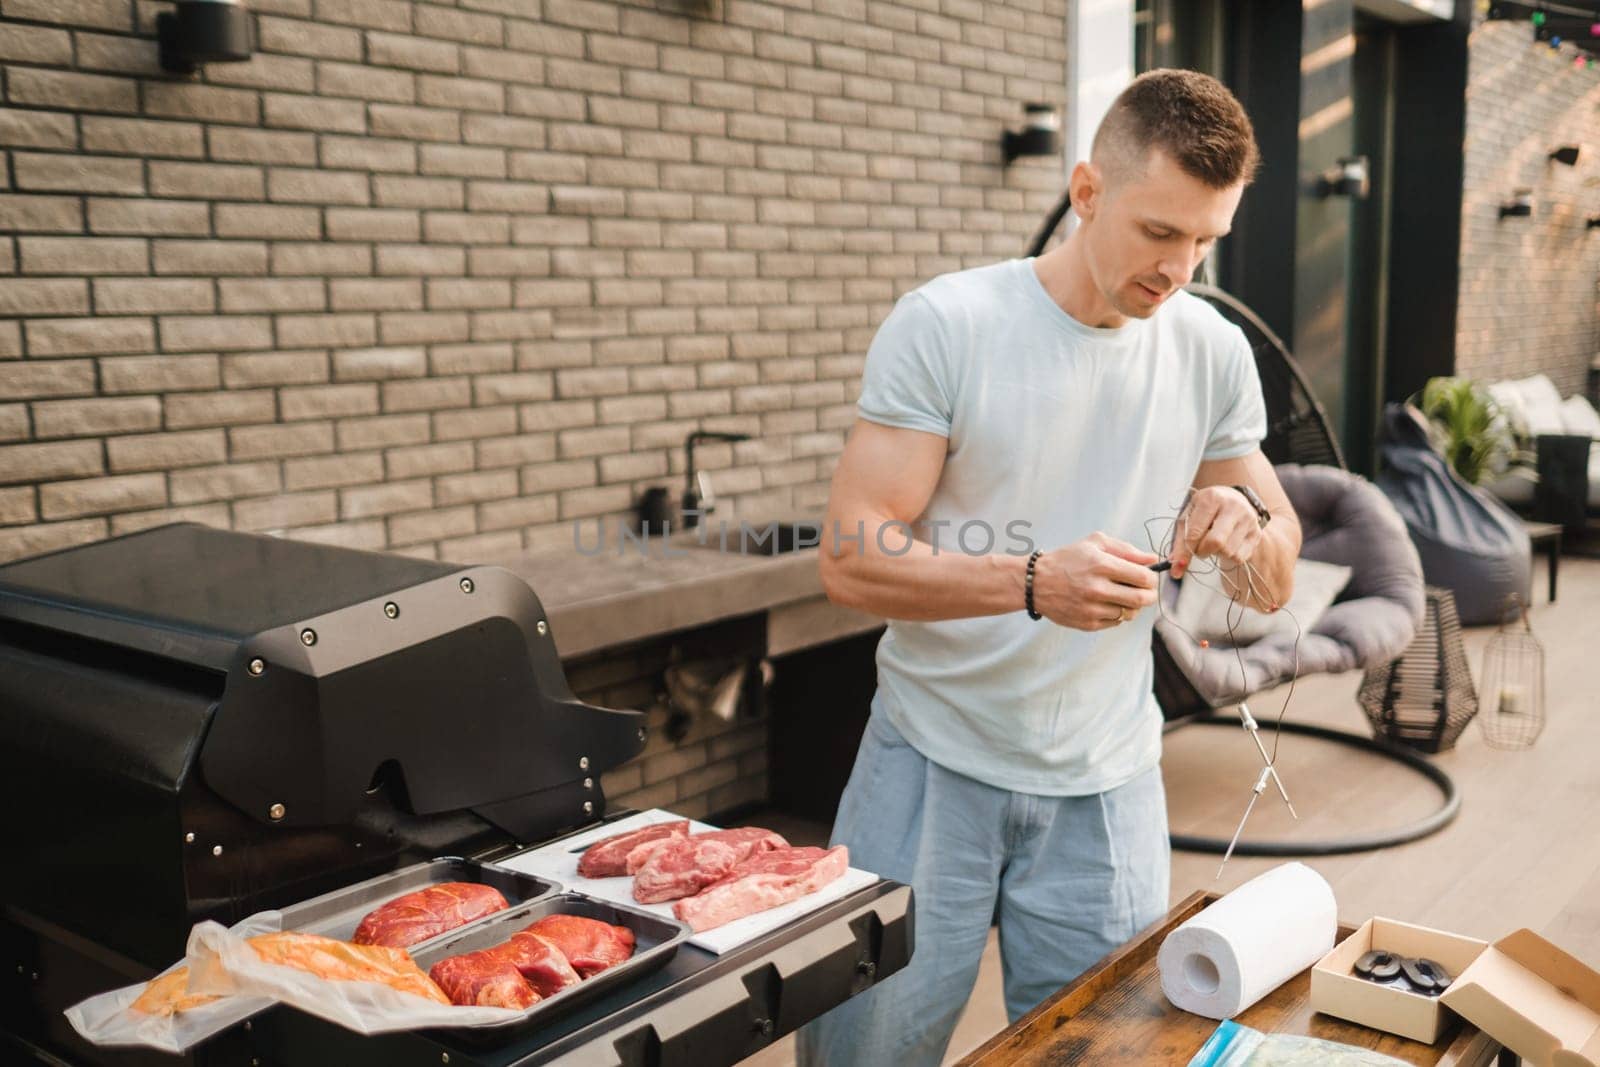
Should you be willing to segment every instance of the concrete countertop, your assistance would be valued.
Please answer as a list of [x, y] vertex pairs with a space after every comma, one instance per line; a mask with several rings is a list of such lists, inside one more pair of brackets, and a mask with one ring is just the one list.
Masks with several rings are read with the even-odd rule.
[[[804, 609], [810, 628], [819, 614], [839, 617], [818, 630], [823, 639], [871, 629], [879, 620], [827, 603], [818, 574], [818, 549], [808, 548], [771, 556], [698, 546], [690, 533], [665, 542], [652, 540], [644, 551], [636, 543], [587, 555], [574, 548], [542, 551], [484, 561], [511, 570], [530, 584], [546, 610], [559, 654], [565, 659], [664, 633], [702, 626], [727, 618], [793, 607]], [[785, 651], [804, 646], [787, 641]]]

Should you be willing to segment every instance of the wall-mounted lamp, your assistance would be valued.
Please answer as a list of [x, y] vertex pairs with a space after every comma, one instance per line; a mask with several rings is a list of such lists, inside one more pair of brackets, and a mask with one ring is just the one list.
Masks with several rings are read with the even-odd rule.
[[1557, 147], [1548, 153], [1548, 159], [1573, 167], [1578, 161], [1581, 150], [1581, 146], [1568, 144]]
[[1533, 213], [1533, 189], [1523, 188], [1515, 190], [1512, 197], [1508, 200], [1502, 202], [1499, 207], [1499, 218], [1514, 217], [1528, 217]]
[[1316, 183], [1316, 192], [1319, 197], [1348, 196], [1357, 199], [1366, 199], [1370, 190], [1369, 163], [1365, 156], [1341, 157], [1337, 163], [1319, 176]]
[[250, 60], [254, 50], [254, 29], [250, 14], [239, 0], [177, 0], [174, 11], [158, 15], [157, 26], [161, 67], [169, 72], [185, 74], [193, 73], [200, 64], [216, 62], [238, 62]]
[[1052, 155], [1060, 150], [1060, 114], [1054, 106], [1043, 103], [1029, 103], [1024, 105], [1025, 121], [1022, 129], [1016, 132], [1007, 131], [1003, 134], [1002, 148], [1006, 165], [1019, 156]]

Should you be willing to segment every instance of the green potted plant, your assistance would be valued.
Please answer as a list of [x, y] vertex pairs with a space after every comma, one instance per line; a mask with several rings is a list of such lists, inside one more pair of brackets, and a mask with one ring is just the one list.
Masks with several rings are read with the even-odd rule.
[[1478, 486], [1501, 472], [1515, 456], [1515, 444], [1506, 420], [1489, 394], [1477, 381], [1462, 377], [1436, 377], [1429, 379], [1414, 402], [1429, 420], [1434, 446], [1467, 483]]

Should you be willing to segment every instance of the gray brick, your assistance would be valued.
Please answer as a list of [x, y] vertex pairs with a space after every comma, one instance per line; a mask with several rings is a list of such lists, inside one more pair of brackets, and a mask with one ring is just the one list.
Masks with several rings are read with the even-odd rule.
[[81, 319], [45, 319], [29, 321], [26, 325], [29, 354], [36, 357], [95, 354], [112, 354], [154, 351], [154, 332], [152, 320], [145, 318], [123, 318], [101, 317]]
[[340, 420], [337, 426], [337, 439], [339, 451], [349, 451], [426, 443], [431, 435], [427, 414], [404, 414]]
[[505, 110], [505, 90], [502, 84], [490, 80], [460, 77], [445, 77], [429, 74], [418, 74], [418, 102], [425, 106], [474, 111], [501, 112]]
[[475, 462], [473, 445], [468, 442], [411, 446], [391, 449], [384, 453], [387, 479], [397, 480], [472, 470]]
[[403, 104], [413, 103], [416, 96], [415, 79], [410, 71], [384, 69], [365, 64], [322, 61], [316, 65], [317, 95], [328, 97], [349, 97], [364, 100]]
[[[26, 62], [64, 66], [70, 65], [72, 61], [72, 48], [70, 35], [64, 31], [35, 26], [8, 24], [0, 27], [0, 60], [22, 60]], [[36, 5], [43, 0], [35, 0]]]
[[253, 124], [260, 119], [260, 96], [252, 90], [176, 82], [146, 81], [143, 85], [144, 113], [165, 117], [237, 124]]
[[481, 45], [499, 45], [504, 41], [505, 33], [503, 20], [494, 16], [454, 10], [421, 3], [415, 7], [415, 30], [425, 36]]
[[223, 312], [273, 311], [318, 311], [326, 308], [327, 302], [322, 279], [276, 278], [272, 279], [224, 279], [217, 283], [221, 293]]
[[324, 134], [321, 140], [321, 163], [322, 167], [409, 173], [417, 170], [417, 148], [408, 141], [370, 137], [354, 138]]
[[137, 195], [145, 192], [142, 163], [135, 159], [14, 152], [13, 157], [13, 170], [17, 187], [24, 190], [59, 191]]
[[336, 59], [359, 60], [362, 55], [362, 37], [358, 30], [322, 25], [300, 19], [278, 18], [263, 14], [257, 20], [260, 45], [262, 51]]
[[271, 168], [267, 174], [267, 196], [274, 201], [339, 205], [366, 205], [372, 198], [369, 175], [363, 173], [301, 168]]
[[93, 361], [89, 360], [33, 361], [0, 363], [0, 399], [12, 400], [51, 397], [92, 395], [96, 391]]
[[393, 0], [316, 0], [314, 10], [317, 19], [322, 22], [339, 23], [373, 29], [405, 32], [411, 29], [411, 5]]
[[178, 505], [237, 499], [280, 492], [283, 488], [279, 464], [274, 462], [223, 464], [173, 472], [170, 476], [171, 503]]
[[332, 308], [337, 311], [400, 309], [417, 308], [422, 302], [421, 281], [408, 279], [363, 279], [341, 278], [328, 281]]
[[351, 519], [389, 515], [432, 507], [434, 503], [431, 479], [423, 478], [410, 481], [393, 482], [382, 485], [345, 489], [340, 492], [340, 518]]
[[194, 522], [226, 529], [230, 521], [227, 505], [219, 503], [155, 509], [110, 516], [110, 531], [113, 537], [175, 522]]
[[201, 201], [124, 200], [92, 198], [88, 200], [88, 227], [96, 233], [113, 234], [145, 234], [165, 236], [198, 235], [207, 233], [210, 227], [207, 204]]
[[12, 403], [8, 404], [0, 404], [0, 442], [9, 442], [23, 440], [31, 436], [27, 405], [22, 403]]
[[223, 237], [268, 238], [280, 239], [317, 238], [321, 236], [321, 223], [317, 208], [284, 205], [250, 204], [217, 204], [215, 210], [217, 235]]
[[80, 111], [133, 113], [138, 111], [138, 87], [136, 82], [125, 78], [23, 67], [13, 67], [8, 70], [8, 97], [13, 104], [49, 106]]
[[[421, 234], [421, 217], [418, 211], [390, 209], [359, 209], [329, 208], [326, 214], [329, 236], [337, 240], [416, 240]], [[323, 268], [310, 273], [346, 273], [347, 271]]]
[[392, 544], [398, 546], [451, 537], [463, 536], [475, 532], [475, 515], [472, 506], [461, 506], [449, 509], [439, 509], [407, 515], [394, 516], [388, 520], [389, 535]]
[[450, 441], [481, 438], [485, 435], [503, 435], [513, 433], [517, 428], [517, 409], [509, 405], [495, 408], [463, 408], [435, 411], [430, 418], [434, 439], [442, 441]]
[[154, 396], [123, 398], [94, 398], [40, 401], [33, 405], [35, 435], [41, 439], [147, 431], [161, 428], [161, 400]]
[[221, 462], [226, 456], [226, 439], [222, 429], [113, 436], [105, 442], [110, 471], [120, 473], [127, 472], [172, 470]]
[[284, 485], [290, 490], [333, 488], [379, 482], [384, 478], [383, 454], [376, 452], [348, 455], [319, 456], [288, 460], [284, 464]]
[[0, 279], [0, 316], [55, 315], [85, 314], [89, 309], [87, 283], [82, 279]]
[[221, 384], [218, 358], [213, 355], [191, 355], [187, 356], [123, 356], [104, 358], [100, 361], [101, 390], [107, 394], [126, 393], [174, 392], [203, 389], [217, 389]]
[[335, 448], [335, 434], [333, 425], [328, 422], [306, 422], [302, 423], [234, 427], [227, 430], [231, 457], [237, 461], [310, 455], [332, 452]]
[[362, 383], [287, 387], [280, 390], [279, 401], [283, 419], [292, 420], [357, 415], [375, 414], [379, 409], [377, 385]]
[[275, 397], [270, 389], [254, 390], [230, 390], [221, 392], [172, 394], [166, 397], [164, 403], [167, 429], [225, 426], [273, 422], [276, 417]]
[[137, 279], [96, 279], [94, 283], [96, 309], [114, 314], [163, 313], [168, 312], [209, 312], [215, 309], [215, 295], [212, 281], [201, 278], [141, 278]]
[[268, 530], [333, 521], [337, 516], [336, 494], [326, 491], [313, 492], [295, 493], [237, 501], [233, 505], [234, 522], [237, 528], [245, 530]]
[[313, 164], [316, 160], [316, 135], [309, 133], [271, 131], [255, 129], [239, 129], [212, 126], [207, 129], [207, 136], [211, 157], [219, 161], [249, 163], [294, 164]]
[[312, 242], [275, 242], [270, 247], [270, 271], [277, 275], [364, 275], [372, 272], [372, 254], [370, 246]]
[[38, 236], [18, 238], [22, 273], [34, 274], [125, 274], [144, 273], [148, 268], [147, 242], [135, 239], [123, 239]]
[[422, 377], [426, 372], [427, 363], [425, 350], [418, 348], [377, 348], [340, 351], [333, 353], [334, 377], [340, 381], [369, 381], [405, 377]]
[[361, 101], [322, 98], [274, 93], [265, 93], [262, 99], [264, 121], [269, 126], [279, 128], [359, 133], [365, 129], [365, 112]]
[[156, 506], [166, 503], [166, 477], [158, 472], [141, 474], [113, 476], [43, 484], [39, 490], [40, 515], [47, 520], [69, 519]]
[[424, 312], [384, 312], [379, 314], [379, 338], [384, 345], [398, 345], [416, 343], [462, 341], [470, 337], [470, 324], [466, 313], [428, 311]]
[[376, 320], [369, 314], [353, 313], [320, 315], [288, 315], [277, 318], [277, 327], [280, 343], [293, 347], [349, 347], [374, 345], [377, 340]]
[[418, 380], [393, 380], [382, 383], [382, 406], [386, 413], [465, 407], [471, 404], [471, 382], [464, 378], [430, 378]]
[[320, 351], [284, 352], [236, 354], [223, 357], [221, 370], [223, 384], [230, 389], [281, 385], [310, 384], [329, 380], [329, 367], [327, 353]]
[[371, 131], [375, 135], [407, 138], [419, 141], [459, 141], [461, 129], [461, 116], [456, 111], [424, 107], [390, 106], [374, 104], [370, 109]]
[[451, 42], [385, 33], [367, 33], [367, 60], [376, 65], [452, 74], [460, 70], [460, 47]]
[[266, 273], [268, 256], [266, 243], [254, 241], [185, 240], [156, 240], [152, 245], [154, 270], [158, 274], [220, 275], [253, 275]]
[[77, 128], [72, 115], [43, 111], [33, 111], [13, 108], [0, 111], [0, 144], [17, 147], [51, 148], [71, 150], [76, 148], [78, 141]]

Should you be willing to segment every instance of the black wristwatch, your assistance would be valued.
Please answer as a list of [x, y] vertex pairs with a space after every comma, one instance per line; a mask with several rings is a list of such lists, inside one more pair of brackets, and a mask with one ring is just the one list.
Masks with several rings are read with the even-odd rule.
[[1231, 487], [1242, 494], [1256, 513], [1261, 528], [1265, 528], [1271, 519], [1271, 514], [1255, 490], [1248, 485], [1235, 485]]

